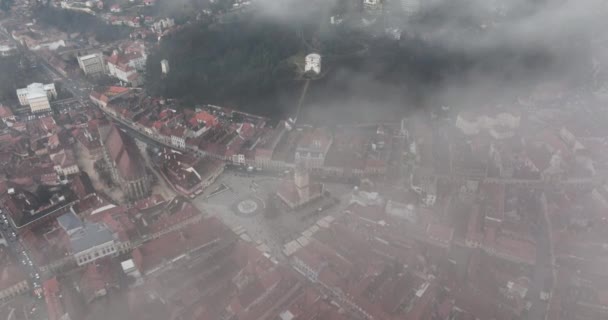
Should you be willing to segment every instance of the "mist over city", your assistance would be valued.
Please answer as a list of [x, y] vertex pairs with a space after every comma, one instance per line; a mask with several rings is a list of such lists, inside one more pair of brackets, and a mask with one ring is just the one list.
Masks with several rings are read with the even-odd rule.
[[87, 320], [116, 319], [175, 320], [608, 320], [608, 91], [608, 2], [595, 0], [0, 0], [0, 320]]

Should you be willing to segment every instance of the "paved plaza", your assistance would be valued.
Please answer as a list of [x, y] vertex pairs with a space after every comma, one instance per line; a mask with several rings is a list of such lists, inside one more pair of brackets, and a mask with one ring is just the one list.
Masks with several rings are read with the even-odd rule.
[[[351, 195], [352, 187], [347, 185], [329, 184], [325, 186], [332, 196], [340, 200], [338, 204], [318, 214], [311, 214], [316, 212], [318, 204], [312, 204], [296, 211], [290, 211], [281, 206], [279, 215], [271, 219], [265, 215], [266, 201], [276, 193], [282, 180], [281, 178], [251, 175], [239, 172], [227, 171], [200, 196], [193, 200], [194, 204], [211, 215], [215, 215], [244, 238], [255, 243], [277, 260], [281, 260], [283, 256], [282, 252], [283, 244], [299, 237], [300, 233], [324, 216], [338, 214], [347, 205]], [[226, 187], [226, 191], [214, 193], [218, 188], [223, 189], [222, 185]]]

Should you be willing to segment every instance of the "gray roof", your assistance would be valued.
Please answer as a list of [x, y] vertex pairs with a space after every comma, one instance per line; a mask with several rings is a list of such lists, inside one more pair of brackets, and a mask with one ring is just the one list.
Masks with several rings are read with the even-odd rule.
[[83, 225], [80, 219], [75, 213], [70, 211], [71, 212], [69, 212], [58, 217], [57, 220], [60, 226], [66, 233], [70, 234], [75, 230], [83, 227]]
[[85, 223], [83, 230], [75, 234], [70, 237], [70, 241], [73, 253], [76, 254], [85, 251], [89, 249], [112, 241], [115, 239], [113, 234], [104, 224], [98, 223]]

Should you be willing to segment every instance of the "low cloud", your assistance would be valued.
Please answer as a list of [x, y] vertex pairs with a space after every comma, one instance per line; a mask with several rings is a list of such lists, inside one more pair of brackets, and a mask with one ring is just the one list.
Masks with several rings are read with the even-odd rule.
[[[415, 107], [446, 104], [471, 105], [504, 100], [514, 100], [523, 92], [529, 92], [539, 83], [548, 79], [570, 83], [586, 79], [590, 73], [591, 57], [594, 49], [590, 41], [606, 28], [606, 2], [599, 0], [514, 0], [510, 1], [490, 0], [437, 0], [429, 3], [424, 1], [420, 15], [412, 18], [394, 18], [398, 11], [398, 1], [391, 4], [386, 0], [387, 15], [394, 17], [386, 25], [403, 29], [402, 47], [407, 47], [404, 52], [419, 50], [417, 42], [423, 43], [429, 55], [436, 57], [444, 56], [446, 60], [462, 58], [464, 64], [460, 67], [453, 61], [445, 63], [446, 70], [435, 70], [436, 65], [441, 65], [441, 57], [435, 65], [429, 64], [429, 72], [440, 72], [438, 83], [430, 86], [416, 86], [415, 79], [401, 83], [383, 79], [365, 70], [337, 69], [324, 84], [332, 88], [341, 87], [345, 92], [326, 91], [324, 97], [317, 89], [318, 96], [312, 95], [307, 106], [311, 119], [340, 119], [345, 112], [349, 112], [349, 119], [355, 113], [366, 119], [372, 115], [385, 114], [392, 117], [398, 111]], [[285, 23], [300, 23], [306, 19], [317, 20], [321, 14], [325, 20], [331, 14], [340, 1], [257, 0], [259, 16]]]

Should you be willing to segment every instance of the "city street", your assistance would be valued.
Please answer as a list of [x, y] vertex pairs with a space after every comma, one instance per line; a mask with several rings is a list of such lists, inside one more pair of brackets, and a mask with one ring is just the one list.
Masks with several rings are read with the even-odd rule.
[[[546, 210], [547, 210], [546, 206], [542, 203], [542, 211], [543, 218], [541, 221], [536, 239], [537, 239], [537, 259], [533, 274], [532, 285], [529, 292], [532, 306], [528, 314], [528, 319], [544, 319], [547, 308], [547, 302], [540, 299], [541, 291], [548, 290], [546, 287], [553, 274], [552, 266], [551, 245], [549, 233], [549, 223]], [[543, 194], [543, 200], [545, 197]]]
[[[41, 285], [43, 276], [21, 243], [18, 234], [4, 213], [0, 213], [0, 235], [6, 240], [9, 251], [13, 256], [14, 261], [19, 264], [21, 268], [27, 275], [29, 279], [29, 284], [33, 295], [40, 299], [43, 297]], [[44, 308], [40, 307], [32, 314], [33, 318], [38, 319], [42, 317], [41, 313]]]

